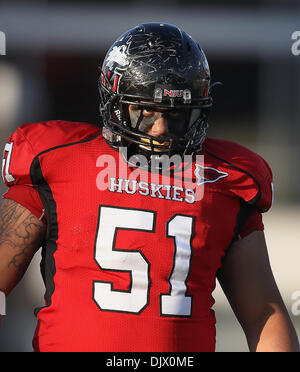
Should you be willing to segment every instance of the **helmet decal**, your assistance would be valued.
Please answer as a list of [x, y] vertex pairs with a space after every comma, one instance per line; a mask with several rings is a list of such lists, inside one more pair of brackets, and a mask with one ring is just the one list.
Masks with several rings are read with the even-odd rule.
[[126, 53], [126, 49], [127, 47], [123, 45], [119, 46], [114, 46], [110, 52], [108, 54], [106, 58], [107, 66], [109, 69], [113, 67], [115, 65], [113, 64], [117, 64], [122, 68], [123, 68], [129, 65], [129, 63], [130, 63]]

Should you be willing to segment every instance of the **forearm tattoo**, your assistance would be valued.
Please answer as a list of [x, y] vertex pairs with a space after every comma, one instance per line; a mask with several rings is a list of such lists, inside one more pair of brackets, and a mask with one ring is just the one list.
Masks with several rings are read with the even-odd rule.
[[9, 268], [14, 268], [21, 271], [26, 269], [34, 253], [41, 246], [45, 233], [45, 227], [41, 221], [40, 221], [26, 209], [15, 202], [11, 200], [3, 199], [0, 205], [0, 249], [11, 250], [7, 255], [8, 259], [7, 264]]

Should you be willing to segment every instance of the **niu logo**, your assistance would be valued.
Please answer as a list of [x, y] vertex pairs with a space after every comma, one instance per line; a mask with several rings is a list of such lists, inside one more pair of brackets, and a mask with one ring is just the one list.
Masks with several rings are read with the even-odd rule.
[[0, 55], [6, 55], [6, 37], [4, 32], [0, 31]]

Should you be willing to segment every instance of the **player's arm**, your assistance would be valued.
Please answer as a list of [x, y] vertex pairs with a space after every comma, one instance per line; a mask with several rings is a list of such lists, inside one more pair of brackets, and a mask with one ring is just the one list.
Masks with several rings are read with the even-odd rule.
[[252, 233], [240, 240], [234, 242], [230, 248], [226, 257], [224, 263], [218, 273], [218, 279], [223, 290], [233, 310], [245, 333], [250, 351], [265, 352], [299, 352], [299, 345], [297, 336], [274, 279], [269, 260], [263, 231], [253, 231]]
[[45, 236], [46, 227], [41, 221], [28, 210], [13, 200], [3, 199], [0, 204], [0, 290], [8, 295], [17, 284], [23, 276], [31, 260], [35, 253], [40, 247]]

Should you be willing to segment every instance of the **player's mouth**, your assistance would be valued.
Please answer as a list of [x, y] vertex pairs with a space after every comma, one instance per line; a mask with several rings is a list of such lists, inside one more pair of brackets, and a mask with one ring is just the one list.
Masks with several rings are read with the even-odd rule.
[[[170, 145], [170, 142], [168, 141], [164, 141], [154, 140], [150, 141], [150, 139], [141, 137], [141, 142], [145, 143], [150, 144], [151, 141], [153, 145], [166, 146], [166, 147]], [[154, 147], [154, 150], [157, 151], [165, 151], [165, 148]], [[149, 146], [140, 146], [148, 150], [151, 150], [151, 147]]]

